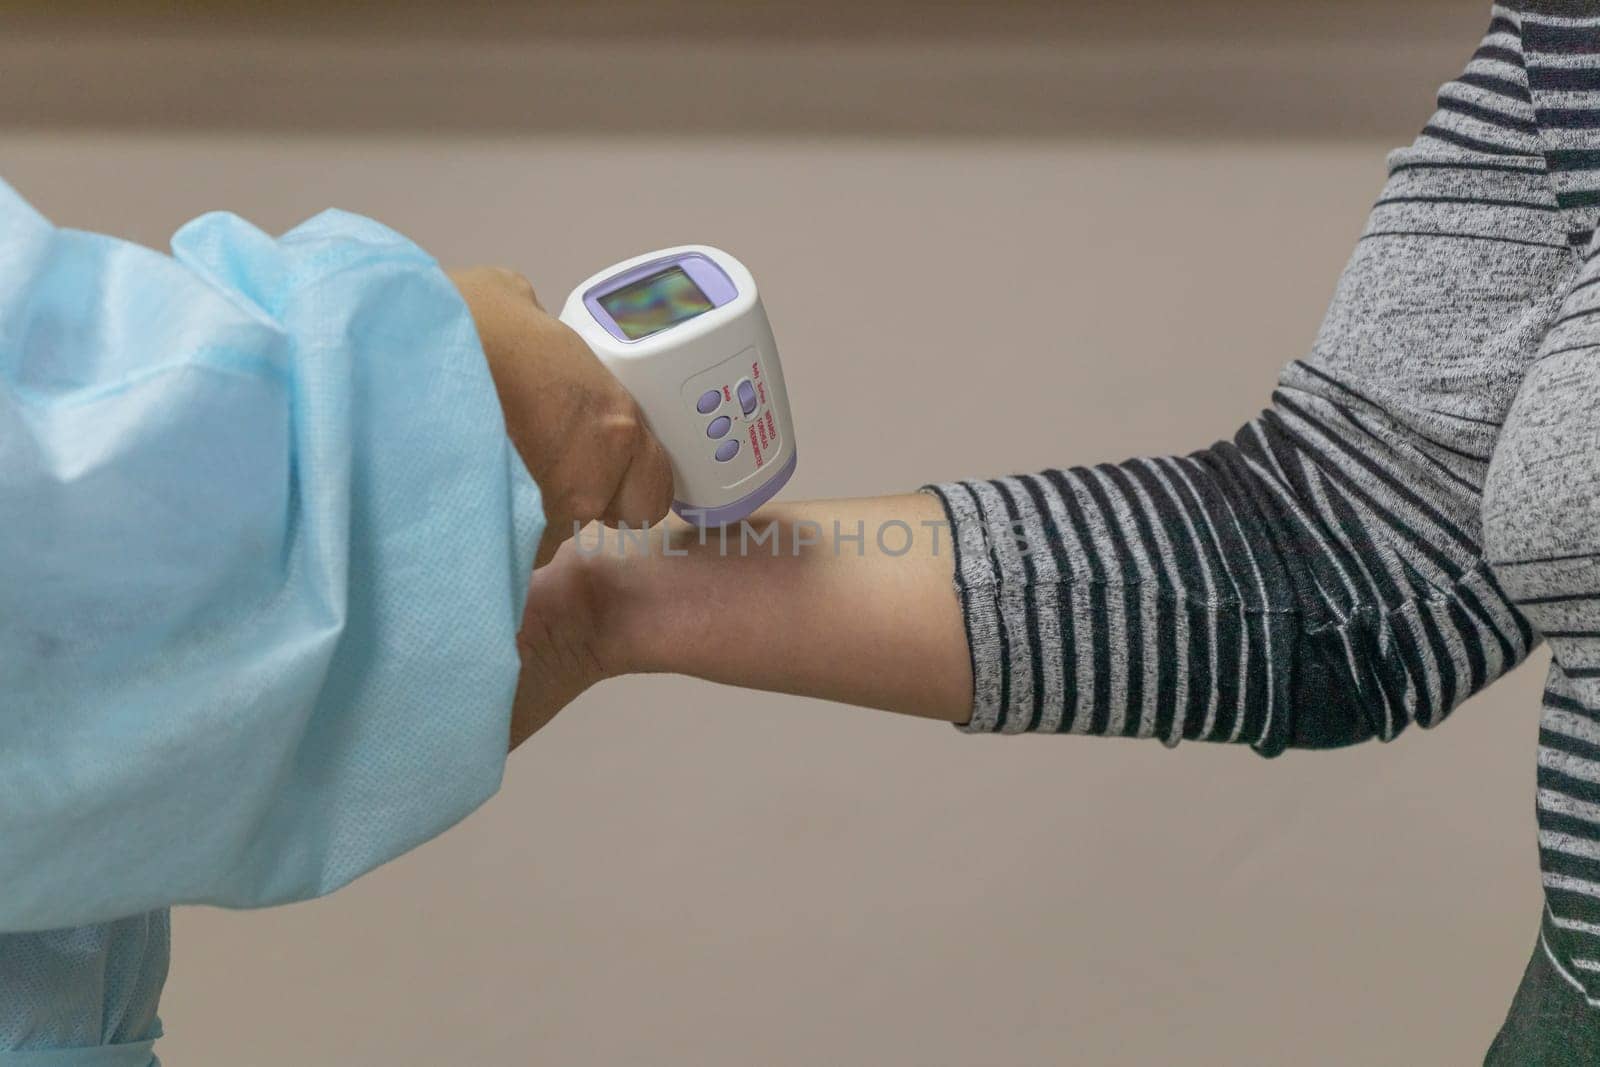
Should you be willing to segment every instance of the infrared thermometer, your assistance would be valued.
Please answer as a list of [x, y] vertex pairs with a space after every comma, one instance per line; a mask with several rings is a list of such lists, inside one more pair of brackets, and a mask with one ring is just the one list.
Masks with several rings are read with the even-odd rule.
[[796, 460], [793, 426], [776, 345], [753, 276], [730, 254], [705, 245], [686, 245], [638, 255], [591, 276], [572, 291], [560, 316], [588, 344], [638, 403], [646, 422], [670, 458], [674, 480], [674, 512], [700, 526], [723, 526], [739, 522], [775, 495], [795, 472]]

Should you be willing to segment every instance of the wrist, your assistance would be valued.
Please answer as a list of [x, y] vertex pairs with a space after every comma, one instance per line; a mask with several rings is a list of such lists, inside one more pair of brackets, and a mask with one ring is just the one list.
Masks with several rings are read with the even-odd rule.
[[[591, 619], [591, 645], [596, 663], [604, 678], [662, 669], [650, 666], [647, 614], [642, 606], [646, 598], [644, 587], [649, 578], [645, 567], [653, 560], [656, 537], [652, 534], [651, 550], [637, 558], [619, 556], [615, 549], [616, 533], [608, 528], [603, 534], [603, 548], [578, 552], [576, 543], [567, 547], [577, 555], [575, 569], [580, 576]], [[589, 530], [578, 536], [586, 545], [592, 545], [597, 531]]]
[[672, 518], [652, 526], [642, 541], [638, 531], [625, 534], [613, 529], [584, 531], [580, 565], [593, 613], [595, 654], [608, 676], [633, 673], [695, 673], [695, 636], [703, 632], [717, 587], [717, 560], [699, 545], [699, 530]]

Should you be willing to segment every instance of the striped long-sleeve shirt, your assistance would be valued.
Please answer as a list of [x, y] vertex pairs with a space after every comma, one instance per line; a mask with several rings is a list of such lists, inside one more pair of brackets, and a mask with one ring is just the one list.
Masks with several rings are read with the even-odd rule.
[[1600, 1062], [1600, 238], [1600, 2], [1495, 6], [1489, 31], [1463, 73], [1440, 90], [1437, 109], [1413, 144], [1389, 155], [1389, 175], [1310, 352], [1283, 369], [1269, 406], [1229, 439], [1194, 453], [935, 486], [956, 531], [956, 579], [974, 664], [973, 732], [1056, 732], [1246, 743], [1264, 754], [1393, 738], [1413, 722], [1429, 728], [1548, 638], [1554, 651], [1540, 733], [1538, 817], [1547, 906], [1535, 959], [1491, 1062]]

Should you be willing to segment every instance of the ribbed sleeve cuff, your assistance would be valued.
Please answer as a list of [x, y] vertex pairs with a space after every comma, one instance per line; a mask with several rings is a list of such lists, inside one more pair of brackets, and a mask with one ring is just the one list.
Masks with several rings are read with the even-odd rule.
[[[1008, 654], [1002, 604], [1002, 583], [983, 505], [975, 493], [964, 482], [922, 486], [922, 490], [940, 498], [950, 527], [954, 588], [960, 603], [970, 656], [974, 683], [971, 719], [957, 728], [965, 733], [988, 733], [1000, 730], [1008, 694], [1005, 666]], [[1017, 732], [1022, 726], [1012, 726], [1008, 732]]]

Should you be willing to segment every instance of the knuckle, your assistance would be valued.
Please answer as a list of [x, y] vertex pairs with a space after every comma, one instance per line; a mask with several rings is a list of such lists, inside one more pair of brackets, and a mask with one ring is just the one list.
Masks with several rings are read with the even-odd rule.
[[656, 449], [656, 460], [651, 472], [652, 497], [660, 502], [663, 512], [673, 499], [674, 479], [670, 463], [664, 451]]
[[524, 274], [511, 268], [500, 267], [494, 268], [501, 281], [516, 293], [538, 304], [538, 297], [534, 285]]
[[673, 482], [669, 476], [659, 487], [652, 503], [652, 519], [658, 519], [666, 515], [670, 509], [674, 499]]
[[587, 523], [601, 517], [608, 502], [602, 495], [592, 490], [583, 490], [573, 494], [570, 499], [569, 509], [576, 522]]
[[613, 402], [601, 419], [601, 429], [611, 447], [630, 451], [642, 442], [646, 431], [640, 412], [631, 399], [624, 396], [623, 402]]
[[584, 524], [600, 517], [608, 503], [608, 495], [595, 483], [594, 478], [567, 484], [560, 494], [558, 510], [573, 522]]

